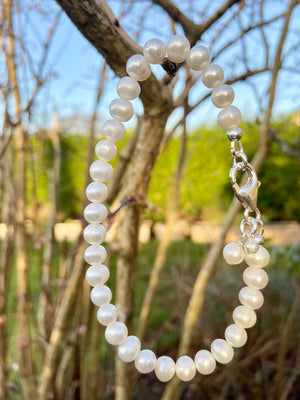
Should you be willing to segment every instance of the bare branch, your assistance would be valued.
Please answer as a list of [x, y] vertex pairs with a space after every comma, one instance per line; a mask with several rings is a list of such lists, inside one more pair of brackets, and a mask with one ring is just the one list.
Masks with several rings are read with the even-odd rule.
[[[104, 0], [87, 0], [83, 2], [75, 0], [56, 0], [78, 29], [106, 60], [108, 64], [118, 76], [122, 76], [126, 75], [125, 67], [128, 58], [132, 55], [138, 53], [142, 53], [142, 48], [133, 41], [120, 25], [120, 23]], [[153, 109], [153, 99], [161, 98], [155, 110], [159, 115], [165, 107], [169, 108], [169, 94], [163, 93], [161, 85], [152, 73], [151, 77], [142, 83], [143, 89], [141, 95], [141, 99], [146, 109], [149, 107]]]
[[180, 23], [186, 35], [190, 41], [191, 45], [194, 45], [201, 37], [204, 32], [208, 29], [218, 20], [225, 14], [227, 10], [231, 8], [235, 3], [240, 3], [240, 0], [228, 0], [218, 9], [217, 9], [213, 15], [206, 19], [205, 23], [201, 24], [196, 24], [190, 19], [176, 6], [169, 0], [153, 0], [153, 2], [161, 6], [168, 14], [174, 21]]
[[191, 36], [192, 32], [198, 32], [199, 27], [200, 26], [196, 24], [183, 13], [172, 1], [168, 0], [152, 0], [152, 2], [158, 5], [166, 11], [168, 15], [172, 18], [173, 21], [179, 23], [182, 27], [186, 35], [189, 37]]
[[287, 155], [300, 161], [300, 153], [298, 150], [294, 149], [291, 148], [285, 141], [278, 137], [275, 131], [276, 130], [271, 129], [270, 128], [269, 133], [270, 138], [278, 144], [282, 152]]

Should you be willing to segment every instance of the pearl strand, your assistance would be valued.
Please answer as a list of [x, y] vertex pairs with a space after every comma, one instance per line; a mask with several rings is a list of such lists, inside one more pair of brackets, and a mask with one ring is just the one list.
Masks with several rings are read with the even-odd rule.
[[216, 64], [209, 64], [210, 54], [206, 46], [196, 45], [191, 49], [188, 41], [183, 35], [174, 35], [166, 46], [160, 39], [151, 39], [144, 45], [143, 54], [134, 55], [128, 59], [126, 66], [127, 76], [120, 79], [117, 88], [119, 97], [112, 101], [109, 109], [112, 118], [103, 124], [103, 134], [105, 138], [97, 143], [95, 150], [98, 159], [90, 166], [90, 175], [93, 181], [86, 189], [86, 194], [91, 203], [84, 209], [84, 216], [89, 224], [84, 231], [84, 238], [89, 245], [85, 252], [85, 260], [90, 266], [86, 272], [86, 281], [92, 288], [90, 296], [92, 303], [99, 307], [97, 317], [100, 324], [106, 326], [105, 337], [108, 343], [118, 347], [118, 356], [125, 362], [134, 362], [137, 370], [144, 374], [154, 371], [160, 381], [167, 382], [175, 375], [184, 382], [194, 378], [196, 371], [204, 375], [212, 374], [216, 367], [216, 363], [228, 364], [234, 356], [234, 349], [243, 346], [247, 340], [247, 329], [255, 325], [257, 317], [255, 311], [262, 306], [264, 299], [261, 291], [268, 283], [268, 275], [262, 268], [266, 266], [270, 259], [268, 251], [262, 246], [263, 240], [247, 241], [244, 245], [240, 242], [226, 244], [222, 253], [227, 264], [236, 265], [244, 261], [249, 265], [242, 274], [246, 286], [239, 291], [239, 299], [242, 305], [235, 308], [232, 315], [234, 323], [225, 328], [224, 339], [220, 338], [213, 341], [210, 350], [201, 350], [197, 352], [194, 359], [185, 355], [178, 358], [176, 362], [168, 356], [156, 357], [153, 351], [141, 348], [141, 341], [135, 336], [128, 336], [128, 330], [125, 324], [118, 321], [118, 312], [115, 306], [110, 303], [112, 296], [111, 290], [105, 285], [109, 278], [109, 270], [103, 263], [106, 258], [106, 250], [102, 245], [106, 236], [106, 231], [102, 223], [107, 218], [107, 209], [102, 203], [106, 200], [108, 193], [107, 185], [103, 184], [113, 176], [113, 169], [109, 163], [116, 157], [117, 149], [114, 143], [123, 139], [126, 133], [123, 123], [131, 119], [134, 113], [131, 101], [139, 96], [141, 89], [138, 81], [145, 81], [151, 74], [150, 64], [161, 64], [167, 54], [169, 61], [176, 63], [186, 62], [194, 71], [202, 71], [201, 76], [204, 85], [212, 90], [212, 101], [215, 106], [222, 109], [218, 115], [218, 125], [227, 131], [228, 138], [232, 141], [238, 141], [243, 134], [239, 128], [242, 118], [240, 110], [232, 104], [234, 97], [234, 91], [229, 85], [223, 84], [224, 76], [223, 68]]

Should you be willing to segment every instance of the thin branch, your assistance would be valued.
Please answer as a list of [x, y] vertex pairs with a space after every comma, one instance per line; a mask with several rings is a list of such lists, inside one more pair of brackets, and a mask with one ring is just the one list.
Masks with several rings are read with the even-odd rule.
[[209, 28], [217, 21], [235, 4], [240, 2], [240, 0], [228, 0], [221, 5], [211, 16], [206, 19], [205, 23], [201, 24], [196, 24], [190, 19], [170, 0], [153, 0], [153, 3], [157, 4], [167, 12], [167, 13], [175, 22], [180, 23], [187, 37], [190, 41], [191, 45], [194, 45]]
[[270, 128], [269, 133], [270, 138], [278, 144], [282, 152], [287, 155], [300, 161], [300, 151], [291, 148], [285, 141], [278, 137], [275, 131], [276, 130], [271, 129]]
[[[126, 76], [126, 71], [125, 67], [128, 58], [132, 55], [138, 53], [142, 53], [142, 49], [124, 30], [121, 26], [119, 21], [104, 0], [88, 0], [84, 1], [70, 0], [56, 0], [57, 2], [66, 13], [74, 24], [85, 37], [97, 50], [106, 60], [108, 64], [118, 76]], [[156, 112], [162, 112], [162, 103], [165, 103], [163, 107], [170, 107], [169, 100], [169, 93], [162, 92], [162, 86], [153, 74], [142, 84], [143, 88], [141, 96], [145, 109], [151, 108], [153, 113], [153, 100], [161, 97], [161, 101], [157, 105]]]

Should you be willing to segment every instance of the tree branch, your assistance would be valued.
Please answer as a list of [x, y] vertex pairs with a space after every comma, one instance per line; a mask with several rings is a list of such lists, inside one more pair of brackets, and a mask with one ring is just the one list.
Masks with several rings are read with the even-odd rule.
[[169, 0], [152, 0], [153, 3], [157, 4], [167, 12], [167, 13], [175, 22], [180, 23], [187, 37], [190, 41], [191, 45], [194, 45], [201, 37], [204, 32], [208, 29], [218, 20], [224, 15], [226, 11], [232, 7], [235, 4], [240, 2], [240, 0], [228, 0], [212, 15], [207, 19], [205, 23], [201, 24], [196, 24], [190, 19], [175, 5]]
[[271, 129], [270, 128], [269, 133], [270, 138], [278, 144], [282, 152], [287, 155], [300, 161], [300, 152], [295, 149], [292, 149], [285, 141], [278, 137], [275, 131]]
[[[113, 13], [104, 0], [87, 0], [83, 1], [71, 0], [56, 0], [74, 24], [84, 36], [106, 60], [108, 64], [118, 76], [126, 76], [126, 63], [128, 58], [132, 55], [138, 53], [142, 53], [142, 48], [126, 33]], [[169, 95], [163, 96], [161, 85], [152, 73], [151, 77], [142, 83], [143, 89], [141, 95], [141, 99], [146, 109], [149, 107], [153, 109], [153, 101], [157, 102], [157, 98], [161, 98], [154, 111], [160, 114], [162, 103], [166, 106], [169, 100]]]

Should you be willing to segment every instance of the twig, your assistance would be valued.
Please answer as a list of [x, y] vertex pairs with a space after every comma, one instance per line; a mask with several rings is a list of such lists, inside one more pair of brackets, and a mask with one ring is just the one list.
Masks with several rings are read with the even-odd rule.
[[282, 152], [287, 155], [300, 161], [300, 151], [291, 148], [285, 141], [278, 137], [274, 129], [270, 129], [269, 132], [269, 134], [270, 138], [278, 144]]

